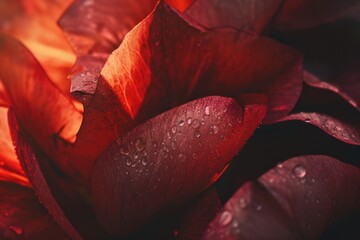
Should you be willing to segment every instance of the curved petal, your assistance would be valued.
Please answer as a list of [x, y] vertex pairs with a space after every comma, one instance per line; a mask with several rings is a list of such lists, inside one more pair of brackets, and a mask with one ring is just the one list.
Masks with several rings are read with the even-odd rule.
[[92, 173], [92, 193], [94, 209], [101, 224], [109, 233], [123, 235], [129, 233], [148, 221], [153, 217], [171, 208], [182, 204], [198, 194], [215, 181], [232, 158], [245, 143], [265, 115], [266, 106], [256, 103], [245, 103], [242, 107], [234, 99], [221, 97], [206, 97], [183, 105], [161, 114], [142, 124], [124, 136], [117, 139], [95, 162]]
[[1, 63], [0, 70], [0, 79], [5, 88], [10, 100], [13, 109], [17, 118], [26, 131], [44, 151], [56, 161], [64, 171], [70, 171], [74, 163], [71, 159], [64, 158], [62, 153], [68, 146], [62, 147], [61, 142], [70, 143], [74, 142], [82, 121], [82, 110], [78, 103], [73, 100], [68, 96], [62, 94], [48, 78], [38, 63], [27, 49], [18, 42], [10, 37], [4, 36], [0, 36], [0, 59]]
[[125, 35], [153, 10], [158, 0], [137, 1], [117, 0], [77, 0], [66, 12], [59, 22], [77, 56], [77, 61], [71, 76], [72, 79], [71, 92], [80, 92], [90, 94], [94, 94], [98, 78], [102, 67], [110, 53], [117, 48], [122, 41]]
[[252, 32], [261, 33], [265, 29], [274, 16], [281, 4], [281, 0], [259, 0], [255, 1], [239, 0], [229, 0], [225, 1], [211, 0], [196, 0], [191, 3], [184, 6], [184, 1], [167, 1], [174, 7], [181, 12], [183, 17], [192, 24], [202, 29], [212, 30], [222, 28], [231, 28], [239, 30], [254, 31]]
[[302, 87], [302, 59], [297, 52], [293, 50], [266, 38], [257, 38], [245, 32], [229, 31], [216, 31], [202, 32], [190, 26], [165, 4], [160, 3], [155, 11], [126, 36], [119, 48], [112, 53], [101, 73], [103, 79], [113, 91], [116, 97], [130, 117], [140, 123], [152, 116], [195, 98], [211, 95], [221, 95], [235, 97], [241, 93], [262, 93], [268, 96], [269, 102], [269, 111], [265, 122], [270, 123], [287, 114], [294, 105], [298, 98]]
[[11, 239], [52, 239], [57, 240], [64, 239], [68, 239], [68, 237], [56, 223], [41, 205], [34, 194], [30, 189], [22, 187], [12, 183], [4, 182], [0, 181], [0, 226], [0, 238]]
[[73, 0], [56, 1], [38, 0], [31, 1], [11, 0], [6, 0], [0, 2], [0, 33], [6, 33], [21, 41], [34, 55], [52, 81], [64, 92], [68, 92], [70, 85], [67, 76], [75, 60], [75, 57], [68, 44], [62, 32], [57, 25], [57, 21], [60, 16]]
[[322, 24], [328, 22], [334, 21], [350, 13], [360, 7], [359, 1], [355, 0], [344, 0], [340, 1], [336, 0], [285, 0], [278, 14], [275, 19], [275, 27], [280, 30], [284, 30], [304, 28], [310, 27]]
[[29, 181], [24, 172], [17, 157], [15, 152], [15, 148], [13, 144], [8, 123], [8, 109], [0, 107], [0, 166], [0, 180], [8, 181], [20, 184], [29, 187], [30, 185]]
[[353, 78], [349, 77], [348, 82], [344, 83], [344, 81], [338, 81], [338, 87], [336, 84], [327, 82], [321, 80], [313, 74], [309, 72], [305, 71], [304, 74], [304, 82], [310, 86], [316, 88], [327, 90], [335, 93], [342, 97], [345, 100], [352, 106], [360, 111], [360, 81], [356, 79], [360, 79], [360, 74], [356, 75], [354, 74]]
[[328, 226], [343, 217], [356, 211], [360, 211], [359, 205], [360, 197], [360, 170], [356, 167], [342, 163], [335, 159], [324, 155], [316, 155], [312, 156], [303, 156], [290, 159], [285, 162], [279, 167], [273, 169], [262, 176], [258, 181], [245, 184], [228, 202], [209, 227], [204, 239], [217, 239], [221, 236], [225, 239], [260, 239], [264, 238], [275, 239], [318, 239]]
[[298, 113], [292, 114], [282, 119], [281, 121], [293, 121], [291, 120], [303, 121], [318, 127], [325, 132], [339, 140], [347, 143], [356, 145], [360, 146], [360, 126], [355, 126], [357, 125], [347, 123], [332, 117], [324, 114], [311, 112], [312, 113], [302, 112]]

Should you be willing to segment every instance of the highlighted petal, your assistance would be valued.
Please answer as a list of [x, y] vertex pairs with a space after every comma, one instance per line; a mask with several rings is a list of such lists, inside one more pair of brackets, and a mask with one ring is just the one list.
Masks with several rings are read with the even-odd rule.
[[102, 225], [109, 233], [121, 235], [130, 233], [155, 216], [173, 207], [181, 205], [211, 185], [251, 135], [265, 115], [266, 106], [255, 103], [247, 103], [241, 106], [234, 99], [221, 97], [206, 97], [180, 106], [157, 116], [137, 127], [124, 136], [119, 138], [97, 159], [92, 172], [92, 194], [95, 211]]

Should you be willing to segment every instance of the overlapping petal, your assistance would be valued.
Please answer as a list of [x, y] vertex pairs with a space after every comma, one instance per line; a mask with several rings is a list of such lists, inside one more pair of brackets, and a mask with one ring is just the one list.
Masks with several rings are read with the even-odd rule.
[[57, 25], [57, 21], [63, 12], [72, 2], [72, 0], [58, 0], [54, 1], [38, 0], [33, 1], [9, 0], [5, 0], [0, 2], [0, 33], [6, 33], [21, 41], [34, 55], [44, 69], [46, 73], [62, 92], [68, 92], [70, 85], [70, 81], [66, 78], [75, 60], [75, 57], [66, 40], [63, 33]]
[[360, 211], [359, 207], [360, 193], [358, 186], [360, 182], [360, 170], [356, 167], [341, 162], [333, 158], [322, 155], [315, 155], [292, 158], [263, 175], [258, 181], [245, 184], [228, 202], [209, 227], [204, 239], [240, 239], [268, 238], [275, 239], [318, 239], [326, 228], [336, 221], [351, 213]]

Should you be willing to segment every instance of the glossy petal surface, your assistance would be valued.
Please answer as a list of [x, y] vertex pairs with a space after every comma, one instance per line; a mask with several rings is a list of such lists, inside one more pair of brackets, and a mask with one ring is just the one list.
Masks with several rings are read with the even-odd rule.
[[221, 97], [207, 97], [185, 104], [157, 116], [146, 122], [115, 141], [96, 161], [92, 175], [92, 194], [95, 211], [103, 227], [110, 233], [123, 235], [129, 233], [148, 221], [155, 215], [182, 204], [202, 191], [217, 179], [231, 159], [245, 143], [265, 115], [266, 108], [263, 104], [253, 103], [247, 103], [241, 106], [234, 99]]

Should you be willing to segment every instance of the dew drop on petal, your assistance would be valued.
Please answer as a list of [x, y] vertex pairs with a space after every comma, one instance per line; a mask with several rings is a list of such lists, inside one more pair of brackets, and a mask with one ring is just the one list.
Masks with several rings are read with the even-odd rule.
[[306, 169], [302, 166], [301, 165], [297, 165], [293, 170], [294, 175], [298, 178], [302, 178], [305, 177], [306, 173]]
[[198, 119], [194, 119], [191, 124], [192, 127], [195, 128], [199, 128], [200, 126], [200, 121]]
[[212, 134], [216, 134], [220, 131], [219, 130], [218, 126], [214, 125], [212, 126], [211, 127], [211, 132]]
[[130, 158], [126, 158], [126, 165], [129, 166], [130, 166], [132, 162]]
[[195, 160], [196, 159], [198, 158], [198, 155], [195, 153], [193, 153], [192, 156]]
[[184, 126], [185, 122], [184, 120], [180, 120], [178, 123], [178, 125], [181, 126], [179, 127]]
[[120, 153], [124, 155], [129, 155], [130, 153], [130, 149], [128, 145], [127, 144], [123, 145], [120, 149]]
[[201, 135], [202, 134], [198, 131], [195, 132], [195, 137], [199, 138]]
[[244, 209], [245, 207], [246, 209], [247, 204], [246, 200], [244, 198], [240, 198], [239, 201], [240, 208]]
[[192, 118], [190, 116], [187, 120], [187, 124], [189, 124], [189, 126], [192, 122]]
[[206, 116], [210, 115], [210, 107], [208, 106], [205, 107], [205, 113], [204, 111], [205, 115], [208, 115]]
[[138, 139], [136, 139], [135, 143], [135, 147], [137, 151], [141, 152], [145, 147], [144, 143], [143, 142], [139, 137]]
[[18, 235], [22, 235], [23, 231], [24, 230], [20, 227], [16, 226], [9, 226], [9, 230], [10, 229], [13, 231]]
[[185, 162], [186, 158], [187, 157], [183, 154], [179, 154], [178, 157], [179, 161], [181, 162]]
[[260, 211], [262, 209], [262, 205], [258, 205], [256, 208], [256, 211]]
[[221, 215], [219, 219], [219, 221], [220, 225], [224, 227], [230, 224], [233, 218], [232, 213], [226, 210], [221, 214]]
[[141, 162], [142, 164], [142, 165], [146, 166], [148, 162], [147, 158], [145, 157], [144, 157]]
[[171, 131], [174, 135], [175, 134], [177, 130], [177, 126], [173, 126], [171, 129]]

